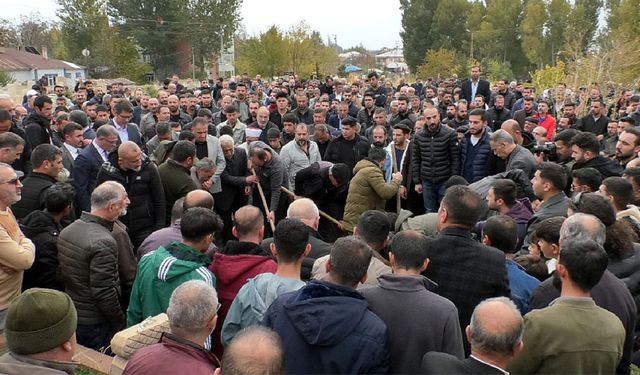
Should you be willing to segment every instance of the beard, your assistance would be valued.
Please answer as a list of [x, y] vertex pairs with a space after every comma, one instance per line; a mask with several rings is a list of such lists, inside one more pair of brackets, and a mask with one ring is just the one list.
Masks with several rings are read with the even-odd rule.
[[127, 207], [125, 207], [122, 209], [121, 210], [119, 214], [119, 217], [122, 217], [126, 215], [127, 213]]
[[296, 143], [301, 147], [303, 147], [307, 145], [308, 143], [308, 141], [304, 140], [296, 140]]
[[376, 147], [383, 148], [385, 146], [384, 143], [385, 142], [373, 142], [373, 145]]

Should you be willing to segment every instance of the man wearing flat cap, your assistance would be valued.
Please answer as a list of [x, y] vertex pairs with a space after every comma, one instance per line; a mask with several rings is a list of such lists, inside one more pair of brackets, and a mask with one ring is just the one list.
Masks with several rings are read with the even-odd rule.
[[76, 350], [76, 339], [77, 313], [71, 298], [65, 293], [51, 289], [33, 288], [26, 291], [11, 303], [7, 314], [5, 331], [9, 352], [0, 357], [0, 374], [73, 374], [77, 364], [71, 360]]

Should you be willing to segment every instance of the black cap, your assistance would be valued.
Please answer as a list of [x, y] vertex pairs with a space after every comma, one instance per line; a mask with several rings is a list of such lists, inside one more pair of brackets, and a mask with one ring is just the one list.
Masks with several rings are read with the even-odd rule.
[[537, 118], [532, 116], [529, 116], [525, 118], [525, 122], [527, 122], [538, 123], [538, 119]]
[[369, 73], [368, 74], [367, 76], [369, 79], [374, 77], [376, 78], [379, 78], [378, 74], [376, 73], [378, 72], [373, 71]]

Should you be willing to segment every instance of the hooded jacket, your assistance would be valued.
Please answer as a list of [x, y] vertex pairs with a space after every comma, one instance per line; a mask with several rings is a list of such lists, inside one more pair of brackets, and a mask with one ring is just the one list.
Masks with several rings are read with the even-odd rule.
[[621, 165], [617, 161], [609, 159], [603, 156], [599, 155], [594, 158], [587, 161], [578, 161], [573, 165], [573, 170], [589, 167], [594, 168], [600, 172], [604, 178], [615, 176], [621, 176], [623, 169]]
[[170, 297], [174, 290], [186, 281], [195, 280], [203, 280], [215, 288], [216, 278], [207, 268], [210, 262], [209, 257], [182, 243], [175, 241], [165, 247], [161, 247], [149, 253], [141, 258], [137, 270], [137, 275], [135, 280], [127, 313], [127, 325], [132, 326], [142, 321], [148, 317], [157, 315], [166, 311]]
[[388, 373], [390, 354], [387, 327], [370, 309], [363, 296], [352, 288], [321, 281], [310, 281], [306, 286], [297, 291], [284, 294], [274, 301], [265, 314], [262, 324], [278, 332], [285, 344], [285, 374], [311, 373], [344, 374]]
[[353, 171], [354, 176], [350, 183], [344, 217], [344, 228], [351, 231], [356, 224], [361, 214], [368, 210], [373, 209], [384, 211], [385, 204], [386, 200], [392, 198], [398, 191], [400, 185], [400, 181], [393, 181], [386, 183], [382, 169], [375, 163], [367, 158], [357, 163]]
[[22, 182], [24, 185], [21, 192], [21, 199], [12, 206], [12, 211], [17, 219], [21, 219], [27, 216], [31, 212], [44, 209], [44, 196], [43, 194], [48, 188], [56, 183], [56, 179], [46, 174], [37, 172], [31, 172]]
[[638, 237], [640, 238], [640, 210], [637, 206], [633, 205], [628, 205], [626, 209], [621, 211], [616, 214], [616, 220], [623, 220], [627, 222], [631, 227]]
[[59, 223], [56, 223], [51, 215], [45, 211], [33, 211], [23, 219], [22, 218], [20, 227], [26, 237], [32, 240], [37, 250], [35, 259], [32, 267], [24, 272], [22, 288], [24, 290], [35, 287], [60, 290], [64, 290], [61, 276], [58, 271], [59, 265], [58, 258], [57, 239], [62, 227]]
[[273, 301], [280, 295], [288, 292], [295, 291], [306, 285], [303, 281], [294, 279], [281, 277], [270, 273], [263, 273], [251, 279], [241, 288], [233, 302], [227, 314], [221, 333], [221, 339], [223, 346], [227, 346], [238, 332], [244, 328], [255, 325], [259, 325], [262, 322], [264, 314]]

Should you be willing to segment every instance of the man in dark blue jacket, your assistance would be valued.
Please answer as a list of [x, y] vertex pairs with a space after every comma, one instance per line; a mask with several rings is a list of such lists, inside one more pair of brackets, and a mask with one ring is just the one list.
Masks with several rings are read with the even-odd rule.
[[489, 141], [489, 129], [487, 126], [489, 118], [488, 112], [482, 109], [474, 109], [469, 114], [469, 129], [460, 142], [460, 161], [461, 175], [470, 183], [478, 181], [487, 176], [486, 168], [487, 161], [491, 152], [491, 147]]
[[265, 314], [262, 324], [275, 330], [283, 340], [285, 348], [285, 373], [338, 373], [342, 374], [387, 373], [389, 368], [390, 355], [386, 324], [370, 311], [364, 297], [354, 289], [358, 283], [366, 281], [367, 271], [372, 254], [371, 249], [362, 241], [352, 236], [338, 239], [334, 244], [327, 265], [328, 275], [325, 281], [312, 281], [300, 290], [279, 296], [272, 304]]

